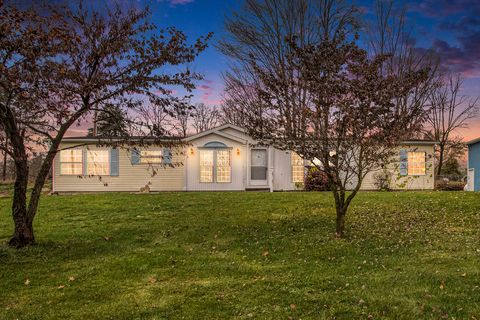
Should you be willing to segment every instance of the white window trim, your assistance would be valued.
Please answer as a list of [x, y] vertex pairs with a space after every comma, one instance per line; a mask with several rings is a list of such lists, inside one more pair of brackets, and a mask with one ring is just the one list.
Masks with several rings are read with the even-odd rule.
[[[231, 184], [232, 182], [232, 154], [231, 149], [233, 148], [199, 148], [199, 183], [206, 184], [218, 183], [219, 184]], [[217, 151], [228, 151], [229, 153], [229, 160], [230, 174], [229, 178], [230, 178], [228, 182], [221, 181], [221, 182], [218, 181], [217, 170], [218, 169], [217, 162]], [[202, 151], [212, 151], [213, 153], [212, 177], [212, 181], [208, 182], [202, 181], [201, 176], [201, 159], [200, 152]]]
[[[215, 154], [214, 149], [203, 149], [199, 150], [199, 183], [205, 184], [214, 183], [215, 183]], [[211, 176], [212, 177], [211, 181], [202, 181], [202, 166], [201, 161], [202, 163], [201, 152], [204, 151], [212, 151], [212, 157]]]
[[[420, 176], [426, 176], [427, 174], [427, 159], [426, 161], [427, 153], [424, 151], [407, 151], [407, 176], [413, 176], [411, 177]], [[423, 162], [416, 162], [410, 161], [410, 153], [422, 153], [424, 157], [424, 163], [423, 161], [424, 169], [424, 173], [412, 174], [411, 175], [409, 171], [410, 169], [410, 164], [414, 164], [412, 163], [419, 164]]]
[[[249, 162], [249, 166], [248, 173], [250, 182], [253, 181], [257, 182], [267, 181], [267, 185], [268, 184], [269, 174], [269, 164], [270, 158], [269, 149], [265, 147], [253, 147], [250, 149]], [[266, 166], [262, 168], [266, 168], [266, 179], [252, 179], [252, 153], [253, 150], [264, 150], [266, 154], [267, 160]], [[258, 167], [260, 166], [256, 166], [254, 167]]]
[[[163, 154], [163, 149], [145, 149], [137, 151], [139, 152], [139, 157], [140, 161], [139, 164], [142, 165], [160, 165], [164, 163]], [[142, 156], [142, 152], [148, 152], [151, 151], [160, 152], [160, 156]], [[144, 162], [141, 160], [145, 158], [149, 158], [160, 159], [160, 162]]]
[[[81, 148], [71, 148], [73, 149], [68, 149], [62, 150], [58, 153], [59, 159], [59, 168], [60, 176], [82, 176], [85, 170], [84, 157], [84, 153], [85, 151]], [[61, 155], [62, 151], [70, 151], [72, 150], [76, 150], [81, 151], [81, 161], [79, 162], [69, 162], [71, 161], [66, 162], [61, 160]], [[82, 166], [81, 172], [79, 174], [71, 173], [73, 174], [67, 173], [62, 173], [62, 164], [81, 164]]]
[[[90, 176], [109, 176], [111, 171], [110, 165], [111, 159], [110, 149], [100, 149], [88, 150], [87, 148], [86, 153], [87, 151], [86, 160], [86, 164], [83, 165], [84, 170], [86, 171], [85, 174], [85, 175]], [[99, 151], [108, 153], [107, 154], [107, 159], [106, 164], [107, 162], [107, 173], [105, 174], [90, 174], [88, 171], [90, 166], [89, 165], [89, 153], [98, 152], [100, 152]]]
[[[291, 179], [292, 183], [304, 183], [305, 177], [305, 166], [304, 164], [300, 165], [294, 165], [293, 163], [293, 159], [294, 155], [297, 155], [301, 160], [301, 158], [299, 155], [292, 151], [291, 154], [290, 158], [291, 174]], [[295, 181], [294, 174], [294, 168], [296, 167], [301, 167], [302, 171], [302, 177], [301, 181]], [[303, 159], [302, 160], [303, 162]]]
[[[215, 183], [224, 184], [232, 183], [232, 153], [230, 149], [216, 149], [214, 153], [214, 179]], [[227, 151], [228, 153], [229, 166], [228, 167], [230, 168], [229, 173], [229, 181], [218, 181], [218, 168], [219, 168], [217, 163], [218, 159], [217, 154], [218, 151]]]

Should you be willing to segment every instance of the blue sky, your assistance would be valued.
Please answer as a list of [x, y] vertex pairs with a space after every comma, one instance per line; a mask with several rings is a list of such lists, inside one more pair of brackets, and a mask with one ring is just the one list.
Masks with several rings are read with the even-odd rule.
[[[477, 96], [480, 91], [480, 0], [408, 0], [396, 2], [400, 5], [405, 4], [407, 8], [408, 27], [412, 29], [418, 47], [426, 48], [431, 47], [435, 48], [442, 58], [444, 65], [453, 71], [462, 73], [465, 77], [464, 94], [471, 96]], [[156, 1], [139, 1], [138, 4], [149, 4], [152, 8], [154, 21], [161, 26], [168, 26], [172, 25], [182, 30], [192, 38], [214, 31], [214, 37], [209, 48], [204, 52], [192, 66], [194, 70], [205, 74], [205, 80], [201, 82], [195, 92], [195, 100], [215, 105], [221, 103], [221, 97], [223, 89], [222, 73], [228, 69], [228, 61], [212, 46], [223, 34], [223, 22], [225, 16], [240, 8], [242, 4], [241, 0], [160, 0]], [[461, 134], [468, 138], [480, 135], [480, 122], [474, 122], [469, 130], [463, 130]], [[357, 5], [363, 8], [367, 15], [372, 13], [373, 0], [356, 0]]]
[[[480, 0], [396, 0], [397, 5], [407, 5], [408, 27], [412, 30], [418, 47], [423, 48], [433, 47], [441, 57], [444, 66], [455, 72], [463, 73], [465, 80], [463, 93], [471, 97], [479, 96], [480, 90]], [[223, 89], [222, 73], [228, 70], [228, 61], [216, 49], [214, 45], [222, 36], [224, 32], [224, 18], [242, 6], [243, 0], [106, 0], [114, 3], [119, 1], [122, 5], [131, 6], [151, 6], [153, 22], [161, 27], [174, 26], [183, 31], [192, 41], [198, 37], [214, 31], [214, 36], [208, 47], [189, 68], [204, 75], [205, 79], [200, 82], [194, 92], [194, 102], [202, 102], [212, 105], [217, 105], [221, 104]], [[472, 123], [471, 128], [460, 132], [467, 140], [480, 135], [480, 120]], [[372, 15], [374, 0], [354, 0], [356, 4], [364, 10], [367, 18]], [[100, 3], [95, 0], [84, 0], [96, 6]], [[30, 0], [16, 0], [21, 2]]]
[[204, 80], [199, 83], [194, 93], [194, 101], [199, 102], [203, 102], [212, 105], [220, 105], [223, 89], [222, 73], [228, 68], [228, 63], [226, 58], [215, 49], [214, 44], [222, 36], [224, 17], [241, 6], [241, 1], [204, 0], [160, 0], [158, 1], [140, 1], [141, 4], [149, 4], [152, 10], [153, 20], [157, 25], [164, 26], [174, 26], [181, 30], [193, 40], [198, 37], [214, 31], [214, 36], [205, 52], [202, 53], [193, 64], [189, 66], [192, 70], [200, 73], [204, 75]]

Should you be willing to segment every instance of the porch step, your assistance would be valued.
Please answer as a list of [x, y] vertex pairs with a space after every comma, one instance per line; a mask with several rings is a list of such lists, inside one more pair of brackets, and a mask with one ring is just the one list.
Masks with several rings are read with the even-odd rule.
[[268, 192], [271, 190], [267, 187], [249, 187], [244, 190], [246, 191], [261, 191]]

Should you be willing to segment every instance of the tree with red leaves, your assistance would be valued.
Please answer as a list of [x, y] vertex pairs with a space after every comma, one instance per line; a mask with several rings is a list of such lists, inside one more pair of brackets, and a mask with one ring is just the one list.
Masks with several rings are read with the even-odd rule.
[[[0, 13], [0, 123], [9, 142], [8, 147], [3, 147], [15, 163], [16, 176], [13, 199], [12, 213], [15, 229], [9, 245], [18, 248], [34, 243], [33, 221], [37, 210], [42, 189], [62, 139], [69, 128], [109, 105], [118, 105], [124, 110], [134, 110], [147, 101], [152, 105], [171, 110], [179, 100], [171, 95], [171, 86], [179, 86], [189, 91], [195, 88], [194, 81], [201, 79], [201, 75], [191, 72], [187, 69], [179, 71], [179, 66], [192, 62], [206, 47], [210, 34], [189, 44], [185, 35], [175, 28], [161, 29], [149, 22], [150, 11], [136, 9], [124, 10], [119, 7], [101, 13], [86, 9], [80, 5], [77, 9], [48, 7], [37, 10], [33, 8], [24, 10], [11, 5], [1, 5]], [[27, 204], [28, 158], [30, 150], [44, 146], [47, 151]]]

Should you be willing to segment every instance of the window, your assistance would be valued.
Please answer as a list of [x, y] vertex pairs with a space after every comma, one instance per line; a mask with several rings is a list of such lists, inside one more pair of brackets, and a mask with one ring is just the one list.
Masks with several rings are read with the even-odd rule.
[[214, 151], [212, 150], [200, 150], [200, 182], [205, 183], [209, 183], [213, 182], [213, 170], [214, 166], [213, 159], [213, 155]]
[[217, 163], [216, 161], [217, 168], [216, 173], [217, 171], [217, 179], [216, 179], [218, 183], [227, 183], [231, 182], [231, 176], [230, 155], [230, 151], [228, 150], [218, 150], [216, 151], [216, 155]]
[[426, 153], [424, 152], [408, 152], [408, 175], [425, 175], [426, 173]]
[[162, 151], [160, 150], [142, 150], [140, 153], [140, 163], [145, 164], [161, 164], [162, 162]]
[[220, 183], [231, 183], [231, 175], [230, 150], [200, 150], [199, 154], [200, 156], [200, 183], [211, 183], [215, 182]]
[[81, 149], [71, 149], [67, 150], [60, 150], [60, 174], [65, 175], [83, 175], [83, 159], [82, 161], [83, 154]]
[[97, 176], [105, 175], [109, 175], [109, 150], [88, 150], [87, 157], [87, 175], [99, 175]]
[[251, 180], [258, 180], [262, 181], [267, 180], [268, 160], [267, 153], [267, 149], [251, 149], [251, 171], [250, 176]]
[[292, 182], [296, 183], [300, 182], [304, 182], [304, 167], [303, 160], [297, 153], [293, 152], [291, 154], [292, 178]]

